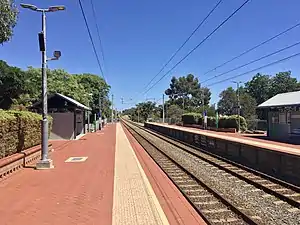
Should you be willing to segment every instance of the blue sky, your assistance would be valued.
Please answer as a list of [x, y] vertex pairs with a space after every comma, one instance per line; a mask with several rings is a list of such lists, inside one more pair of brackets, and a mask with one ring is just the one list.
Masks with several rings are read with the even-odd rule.
[[[164, 91], [168, 86], [172, 76], [181, 76], [191, 73], [203, 80], [294, 43], [300, 41], [300, 27], [273, 41], [212, 73], [202, 76], [203, 73], [258, 43], [292, 26], [300, 21], [299, 13], [300, 5], [300, 0], [252, 0], [246, 6], [180, 65], [145, 96], [140, 94], [149, 80], [153, 77], [216, 3], [218, 0], [191, 0], [187, 1], [171, 0], [154, 0], [150, 1], [136, 0], [119, 1], [113, 0], [94, 0], [105, 55], [104, 74], [112, 89], [117, 109], [126, 108], [131, 104], [122, 105], [120, 98], [123, 97], [126, 103], [128, 99], [133, 98], [133, 103], [150, 98], [160, 99]], [[49, 63], [49, 68], [62, 68], [71, 73], [87, 73], [101, 74], [97, 64], [79, 6], [78, 1], [63, 0], [27, 0], [26, 3], [34, 4], [40, 7], [46, 7], [52, 5], [65, 5], [68, 9], [63, 12], [52, 13], [47, 15], [47, 44], [49, 56], [55, 50], [62, 50], [62, 56], [60, 60]], [[0, 47], [0, 59], [6, 60], [9, 64], [23, 68], [29, 66], [40, 67], [40, 53], [38, 48], [37, 35], [41, 28], [41, 15], [37, 13], [20, 8], [19, 21], [14, 30], [14, 35], [12, 40]], [[245, 0], [225, 0], [164, 71], [171, 67], [196, 45], [224, 19], [240, 5]], [[231, 73], [207, 83], [215, 82], [247, 71], [296, 53], [300, 52], [300, 45], [289, 50]], [[300, 57], [257, 71], [262, 73], [273, 74], [280, 71], [291, 70], [294, 77], [300, 78]], [[90, 0], [82, 0], [99, 56], [101, 56]], [[233, 85], [231, 80], [211, 87], [212, 97], [211, 103], [217, 102], [219, 93], [227, 87]], [[244, 82], [250, 79], [253, 73], [241, 77], [237, 80]], [[16, 0], [17, 5], [22, 1]]]

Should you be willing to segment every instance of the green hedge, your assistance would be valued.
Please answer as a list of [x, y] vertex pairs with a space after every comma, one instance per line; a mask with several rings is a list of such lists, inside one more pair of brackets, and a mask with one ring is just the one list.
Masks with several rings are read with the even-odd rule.
[[[8, 111], [0, 110], [0, 158], [14, 154], [23, 150], [39, 144], [41, 143], [41, 121], [42, 117], [38, 114], [26, 111]], [[53, 118], [49, 117], [49, 135], [52, 127], [52, 119]]]
[[[219, 127], [222, 128], [234, 128], [238, 129], [238, 115], [233, 115], [231, 116], [224, 116], [220, 118], [219, 119]], [[240, 117], [240, 127], [241, 131], [243, 131], [247, 130], [247, 123], [245, 118], [241, 116]]]
[[184, 124], [198, 124], [198, 120], [201, 118], [201, 114], [197, 113], [186, 113], [182, 115], [182, 120]]
[[[225, 116], [219, 117], [219, 122], [218, 127], [221, 128], [234, 128], [238, 129], [238, 115], [233, 115], [231, 116]], [[183, 124], [196, 124], [203, 125], [203, 117], [201, 114], [197, 113], [188, 113], [182, 115], [182, 120]], [[216, 127], [216, 118], [214, 117], [207, 117], [207, 126], [210, 127]], [[240, 116], [240, 125], [241, 131], [245, 131], [247, 128], [247, 124], [245, 118]]]

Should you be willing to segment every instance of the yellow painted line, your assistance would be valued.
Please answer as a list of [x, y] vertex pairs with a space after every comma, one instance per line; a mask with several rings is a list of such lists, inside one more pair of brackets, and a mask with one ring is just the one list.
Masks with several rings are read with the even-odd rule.
[[114, 195], [112, 224], [115, 225], [123, 224], [138, 225], [143, 224], [152, 225], [169, 225], [168, 220], [146, 175], [128, 139], [127, 138], [121, 125], [117, 124], [116, 134], [117, 136], [115, 159]]

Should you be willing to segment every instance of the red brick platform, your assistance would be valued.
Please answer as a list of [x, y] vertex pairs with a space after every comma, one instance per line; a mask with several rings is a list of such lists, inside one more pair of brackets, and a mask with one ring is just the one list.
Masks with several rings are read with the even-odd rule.
[[[57, 224], [61, 225], [70, 224], [111, 224], [112, 219], [114, 166], [114, 158], [116, 137], [115, 136], [115, 126], [105, 128], [105, 134], [101, 135], [96, 133], [90, 134], [77, 141], [61, 142], [55, 142], [52, 157], [55, 168], [51, 170], [45, 170], [43, 171], [27, 168], [0, 183], [0, 225], [41, 224]], [[85, 156], [89, 158], [84, 162], [72, 163], [67, 163], [64, 161], [73, 156]]]
[[[113, 213], [117, 203], [114, 191], [120, 178], [116, 179], [115, 175], [116, 167], [120, 162], [115, 161], [116, 147], [116, 143], [119, 137], [116, 137], [116, 125], [108, 125], [105, 129], [100, 132], [88, 134], [79, 140], [75, 141], [56, 141], [52, 142], [54, 150], [52, 154], [52, 158], [54, 162], [55, 168], [51, 170], [35, 170], [32, 168], [26, 168], [6, 179], [0, 182], [0, 225], [41, 224], [77, 225], [84, 224], [92, 225], [95, 224], [107, 225], [105, 224], [128, 224], [124, 217], [123, 223], [115, 219], [116, 215]], [[192, 207], [188, 203], [181, 194], [131, 136], [127, 133], [133, 151], [142, 167], [163, 211], [168, 221], [159, 224], [205, 224]], [[70, 157], [88, 157], [85, 162], [64, 162]], [[137, 206], [129, 204], [133, 200], [129, 198], [127, 202], [122, 202], [129, 210]], [[119, 144], [119, 152], [128, 147]], [[133, 196], [135, 202], [139, 202], [139, 198]], [[136, 215], [131, 215], [133, 222]], [[147, 224], [158, 224], [153, 221]], [[131, 224], [142, 224], [135, 222]], [[139, 177], [134, 173], [134, 177]]]
[[125, 132], [148, 178], [161, 204], [163, 209], [167, 216], [170, 224], [180, 224], [193, 225], [206, 224], [195, 210], [188, 202], [173, 183], [169, 179], [146, 152], [142, 147], [132, 136], [126, 129]]

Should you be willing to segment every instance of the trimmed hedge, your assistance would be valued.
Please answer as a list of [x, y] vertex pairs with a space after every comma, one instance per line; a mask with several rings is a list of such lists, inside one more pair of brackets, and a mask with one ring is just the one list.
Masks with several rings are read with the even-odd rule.
[[[0, 158], [8, 156], [41, 143], [41, 122], [42, 116], [38, 114], [26, 111], [8, 111], [0, 110]], [[49, 117], [49, 135], [51, 130], [52, 124], [52, 117]]]
[[182, 115], [182, 120], [184, 124], [198, 124], [198, 120], [201, 118], [201, 114], [197, 113], [186, 113]]
[[[238, 115], [233, 115], [231, 116], [225, 116], [219, 117], [219, 128], [234, 128], [238, 129]], [[197, 124], [202, 125], [203, 123], [203, 118], [202, 114], [196, 113], [188, 113], [182, 115], [182, 120], [183, 124]], [[214, 117], [207, 117], [207, 126], [215, 128], [216, 126], [216, 118]], [[247, 123], [244, 117], [240, 116], [240, 127], [241, 131], [245, 131], [247, 128]]]

